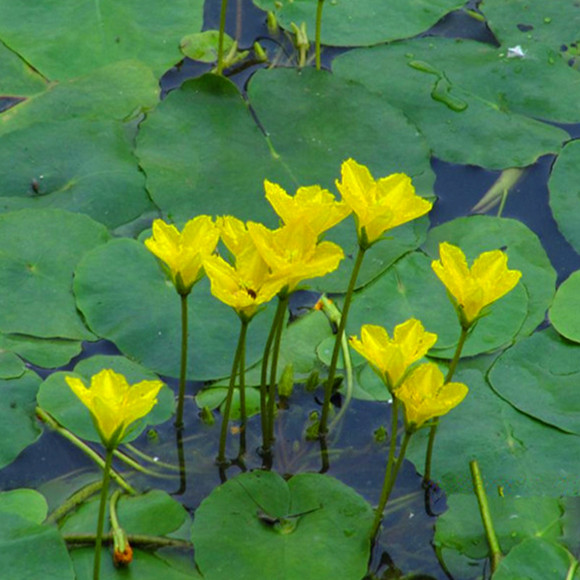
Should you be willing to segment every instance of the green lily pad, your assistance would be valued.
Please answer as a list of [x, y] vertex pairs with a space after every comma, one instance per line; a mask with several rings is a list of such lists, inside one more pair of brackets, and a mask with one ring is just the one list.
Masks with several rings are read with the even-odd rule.
[[0, 335], [0, 348], [15, 353], [27, 361], [37, 366], [45, 368], [54, 368], [66, 365], [70, 360], [81, 352], [82, 346], [80, 341], [57, 339], [46, 339], [16, 334]]
[[17, 489], [15, 490], [0, 493], [0, 511], [3, 515], [12, 514], [16, 514], [24, 519], [36, 524], [41, 524], [46, 518], [48, 509], [46, 500], [41, 494], [34, 490], [30, 489]]
[[14, 52], [10, 50], [4, 45], [0, 45], [0, 97], [27, 97], [43, 91], [46, 87], [46, 80], [18, 57]]
[[[126, 355], [162, 375], [179, 377], [181, 332], [180, 323], [180, 298], [158, 262], [142, 243], [127, 239], [118, 239], [89, 254], [78, 267], [75, 276], [75, 292], [78, 305], [91, 329], [100, 336], [112, 341]], [[189, 354], [188, 377], [200, 380], [229, 376], [239, 335], [240, 321], [232, 309], [222, 304], [210, 294], [208, 279], [203, 279], [194, 288], [189, 298]], [[271, 321], [271, 308], [253, 318], [249, 329], [246, 347], [248, 367], [261, 357]]]
[[[321, 35], [321, 43], [334, 46], [347, 46], [370, 45], [414, 36], [428, 29], [449, 12], [462, 7], [463, 3], [456, 0], [437, 0], [427, 3], [416, 0], [394, 0], [387, 2], [380, 0], [359, 0], [355, 3], [342, 0], [332, 0], [324, 4]], [[254, 0], [255, 4], [264, 10], [274, 12], [279, 22], [284, 28], [289, 29], [292, 22], [298, 25], [305, 21], [309, 38], [314, 40], [317, 0]]]
[[[149, 209], [153, 207], [145, 189], [144, 177], [140, 171], [132, 151], [132, 145], [119, 123], [73, 120], [67, 121], [35, 124], [22, 130], [14, 131], [2, 137], [5, 147], [0, 150], [0, 172], [5, 175], [0, 191], [0, 210], [5, 211], [26, 208], [59, 208], [86, 214], [110, 227], [115, 227], [130, 221]], [[59, 148], [53, 145], [58, 142]]]
[[[576, 475], [580, 467], [580, 437], [545, 424], [517, 410], [494, 392], [479, 371], [470, 370], [456, 373], [453, 380], [465, 383], [470, 389], [465, 400], [440, 421], [435, 444], [431, 477], [448, 493], [472, 493], [472, 486], [469, 465], [470, 459], [477, 459], [481, 470], [485, 475], [485, 484], [488, 494], [497, 493], [498, 487], [502, 487], [505, 495], [537, 496], [544, 495], [552, 497], [577, 494]], [[412, 437], [407, 455], [419, 471], [423, 470], [429, 429], [422, 429]], [[525, 378], [520, 385], [525, 389]]]
[[[206, 63], [213, 63], [217, 61], [219, 34], [219, 30], [204, 30], [206, 31], [190, 34], [181, 39], [180, 46], [181, 52], [186, 56], [191, 59]], [[224, 32], [223, 39], [223, 52], [227, 55], [232, 48], [235, 40]]]
[[[223, 386], [211, 386], [201, 390], [195, 396], [196, 405], [201, 408], [206, 407], [211, 410], [219, 408], [223, 411], [223, 406], [227, 396], [228, 388]], [[246, 411], [247, 417], [254, 416], [260, 412], [260, 393], [258, 389], [246, 387], [245, 393], [246, 399]], [[241, 416], [241, 406], [238, 389], [236, 389], [233, 395], [230, 416], [230, 420], [239, 420]]]
[[[438, 340], [430, 354], [442, 358], [452, 358], [460, 333], [458, 318], [444, 287], [431, 269], [431, 259], [420, 252], [413, 252], [401, 259], [377, 280], [356, 294], [353, 300], [347, 324], [348, 335], [359, 335], [362, 324], [378, 324], [384, 326], [392, 337], [393, 327], [411, 318], [417, 318], [429, 332], [436, 332]], [[462, 352], [462, 356], [469, 356], [494, 350], [511, 342], [518, 333], [527, 314], [527, 297], [523, 287], [516, 287], [512, 292], [495, 303], [489, 315], [481, 319], [469, 337]]]
[[25, 511], [26, 517], [13, 513], [9, 510], [5, 512], [0, 508], [1, 515], [0, 520], [0, 559], [4, 569], [11, 578], [42, 578], [48, 580], [76, 580], [65, 543], [55, 526], [41, 525], [30, 519], [30, 512]]
[[502, 559], [494, 574], [494, 580], [511, 580], [518, 578], [529, 580], [544, 580], [548, 578], [564, 578], [572, 580], [578, 580], [580, 576], [580, 569], [576, 560], [572, 554], [561, 545], [543, 538], [528, 538], [510, 552], [506, 557]]
[[4, 16], [0, 25], [0, 37], [6, 45], [48, 78], [65, 79], [85, 74], [88, 69], [96, 68], [113, 62], [132, 58], [139, 59], [148, 64], [158, 76], [180, 60], [179, 41], [184, 35], [201, 28], [203, 7], [203, 0], [175, 0], [170, 9], [156, 2], [150, 1], [129, 0], [121, 5], [114, 2], [99, 2], [95, 4], [78, 5], [74, 0], [63, 0], [53, 5], [40, 4], [31, 11], [27, 5], [1, 0], [0, 9]]
[[[186, 569], [182, 562], [179, 558], [170, 559], [164, 556], [137, 549], [133, 550], [133, 560], [128, 568], [116, 568], [113, 564], [111, 555], [105, 548], [101, 554], [100, 580], [158, 580], [162, 578], [166, 580], [195, 580], [203, 579], [192, 564]], [[71, 551], [71, 557], [74, 567], [76, 580], [91, 580], [93, 575], [94, 550], [90, 548], [82, 548]]]
[[[545, 314], [553, 299], [556, 281], [556, 273], [538, 237], [526, 226], [517, 220], [487, 216], [470, 216], [456, 219], [431, 229], [423, 247], [428, 254], [434, 258], [439, 258], [439, 244], [444, 241], [460, 246], [470, 260], [486, 251], [505, 247], [508, 255], [508, 268], [522, 271], [522, 277], [519, 283], [525, 289], [528, 299], [528, 313], [519, 333], [519, 337], [531, 334], [545, 319]], [[495, 303], [490, 310], [495, 311]]]
[[[39, 406], [52, 415], [59, 423], [79, 437], [88, 441], [102, 442], [89, 411], [72, 391], [64, 378], [72, 373], [57, 372], [50, 375], [42, 384], [39, 389], [37, 398]], [[82, 360], [74, 369], [75, 375], [82, 379], [87, 387], [90, 385], [91, 377], [103, 369], [108, 368], [125, 375], [130, 385], [143, 380], [158, 380], [157, 376], [150, 371], [122, 357], [101, 355]], [[123, 439], [123, 442], [129, 442], [137, 438], [148, 425], [155, 425], [167, 421], [174, 411], [175, 404], [173, 393], [169, 387], [163, 386], [158, 395], [158, 402], [150, 413], [142, 419], [136, 422]]]
[[73, 79], [49, 85], [45, 91], [23, 101], [0, 115], [0, 135], [39, 123], [65, 121], [81, 118], [94, 120], [121, 121], [135, 116], [139, 113], [155, 106], [158, 101], [159, 89], [158, 80], [147, 66], [137, 61], [126, 61], [112, 64]]
[[106, 241], [110, 237], [105, 227], [85, 216], [57, 210], [23, 210], [0, 215], [0, 272], [3, 282], [0, 292], [0, 300], [3, 306], [0, 310], [0, 331], [7, 333], [20, 333], [45, 338], [56, 338], [93, 340], [94, 336], [85, 326], [76, 308], [72, 291], [72, 273], [83, 254]]
[[[196, 512], [192, 533], [196, 562], [206, 580], [232, 578], [258, 580], [276, 578], [297, 579], [307, 577], [353, 579], [359, 580], [366, 572], [370, 546], [369, 534], [373, 516], [372, 508], [353, 490], [331, 477], [318, 474], [298, 474], [286, 481], [274, 472], [257, 471], [243, 474], [215, 489], [202, 503]], [[333, 557], [327, 557], [331, 546]]]
[[550, 192], [550, 206], [559, 229], [576, 251], [580, 253], [580, 236], [577, 225], [580, 218], [579, 202], [580, 198], [580, 181], [578, 177], [578, 168], [580, 164], [580, 139], [570, 142], [564, 147], [554, 163], [548, 184]]
[[[120, 526], [129, 534], [135, 534], [157, 536], [165, 536], [178, 529], [184, 523], [187, 513], [184, 507], [165, 492], [160, 490], [152, 490], [144, 494], [132, 497], [122, 495], [117, 504], [117, 513]], [[93, 533], [97, 526], [99, 499], [97, 498], [85, 504], [64, 520], [61, 529], [62, 534]]]
[[554, 50], [554, 57], [558, 58], [558, 53], [562, 44], [576, 41], [580, 39], [580, 31], [578, 25], [580, 10], [575, 0], [553, 0], [548, 3], [536, 3], [523, 0], [512, 0], [508, 2], [501, 0], [486, 0], [480, 7], [486, 18], [489, 26], [500, 42], [506, 46], [521, 45], [524, 50], [540, 43], [549, 44]]
[[[491, 489], [488, 494], [488, 503], [492, 522], [503, 553], [507, 553], [515, 546], [527, 538], [540, 537], [556, 541], [559, 537], [561, 529], [560, 519], [563, 510], [559, 500], [551, 497], [500, 497]], [[447, 498], [448, 510], [437, 520], [435, 542], [436, 547], [453, 549], [470, 558], [483, 559], [489, 557], [489, 550], [476, 497], [472, 494], [453, 494]]]
[[[568, 134], [560, 129], [537, 121], [536, 117], [563, 122], [580, 121], [580, 114], [566, 96], [577, 75], [561, 58], [549, 67], [546, 49], [538, 49], [533, 59], [507, 59], [506, 50], [468, 40], [427, 37], [368, 49], [357, 49], [337, 57], [333, 64], [334, 73], [342, 79], [361, 83], [382, 99], [383, 103], [400, 108], [425, 136], [435, 155], [445, 161], [462, 164], [473, 164], [492, 169], [529, 166], [542, 155], [559, 151]], [[480, 82], [485, 75], [486, 83]]]
[[0, 351], [0, 379], [7, 379], [20, 377], [25, 372], [26, 368], [24, 362], [14, 353], [7, 351]]
[[580, 435], [580, 398], [578, 394], [578, 382], [580, 378], [580, 345], [564, 341], [551, 329], [545, 329], [520, 342], [502, 354], [492, 366], [488, 379], [496, 392], [520, 411], [567, 432]]
[[0, 447], [0, 468], [10, 464], [27, 447], [36, 441], [41, 432], [35, 417], [36, 395], [41, 379], [31, 371], [27, 371], [19, 377], [7, 380], [0, 380], [0, 437], [3, 443]]

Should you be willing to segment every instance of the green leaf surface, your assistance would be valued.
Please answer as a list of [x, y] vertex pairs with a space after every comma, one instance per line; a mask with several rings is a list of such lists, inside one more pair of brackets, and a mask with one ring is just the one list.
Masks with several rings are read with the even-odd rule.
[[[221, 409], [227, 396], [228, 388], [223, 386], [212, 386], [201, 390], [196, 394], [195, 399], [197, 405], [201, 408], [206, 407], [213, 410], [219, 407]], [[254, 416], [260, 412], [260, 393], [258, 389], [247, 387], [245, 391], [246, 401], [246, 409], [247, 417]], [[236, 388], [233, 395], [230, 416], [230, 420], [239, 420], [241, 417], [241, 404], [239, 396], [239, 390]]]
[[48, 78], [61, 80], [85, 74], [87, 70], [121, 60], [133, 58], [141, 60], [149, 65], [158, 76], [180, 60], [179, 41], [184, 34], [201, 29], [203, 0], [174, 0], [169, 11], [165, 5], [153, 1], [127, 0], [121, 4], [112, 0], [104, 0], [94, 3], [79, 4], [74, 0], [60, 0], [56, 2], [35, 4], [33, 10], [28, 4], [1, 0], [0, 7], [3, 17], [0, 26], [0, 40]]
[[488, 378], [495, 391], [519, 410], [564, 431], [580, 435], [580, 391], [578, 387], [580, 379], [580, 345], [565, 341], [550, 328], [535, 334], [504, 352], [496, 361], [492, 367]]
[[[72, 373], [57, 372], [50, 375], [42, 384], [38, 392], [38, 404], [61, 424], [79, 437], [86, 440], [100, 443], [101, 439], [95, 427], [89, 410], [72, 391], [64, 379]], [[85, 385], [89, 387], [91, 383], [91, 377], [107, 367], [126, 376], [130, 386], [142, 380], [158, 380], [157, 376], [150, 371], [133, 362], [118, 356], [105, 356], [101, 355], [81, 360], [74, 369], [75, 375], [82, 379]], [[148, 425], [155, 425], [167, 421], [174, 411], [175, 402], [173, 393], [169, 387], [163, 386], [158, 395], [158, 402], [150, 413], [135, 423], [125, 436], [122, 442], [129, 442], [138, 437]]]
[[27, 361], [35, 365], [46, 368], [54, 368], [66, 365], [72, 358], [78, 355], [81, 351], [82, 346], [80, 341], [57, 339], [46, 339], [16, 334], [0, 335], [0, 348], [17, 354]]
[[541, 538], [528, 538], [514, 549], [502, 560], [493, 576], [494, 580], [512, 580], [516, 579], [535, 580], [545, 580], [549, 578], [565, 578], [569, 580], [578, 580], [580, 576], [580, 569], [574, 556], [562, 546], [554, 542]]
[[563, 149], [553, 165], [548, 184], [550, 195], [549, 202], [559, 229], [576, 251], [580, 253], [580, 232], [578, 226], [580, 218], [580, 180], [578, 176], [578, 168], [580, 164], [580, 139], [569, 142]]
[[[562, 514], [562, 507], [558, 499], [549, 497], [500, 497], [490, 489], [488, 500], [491, 519], [503, 554], [507, 553], [515, 546], [527, 538], [540, 537], [546, 539], [557, 540], [561, 532], [560, 518]], [[447, 498], [448, 510], [437, 520], [435, 542], [437, 547], [453, 549], [470, 558], [481, 559], [489, 557], [489, 550], [476, 497], [472, 494], [453, 494]]]
[[536, 117], [563, 122], [580, 121], [580, 114], [567, 97], [570, 86], [577, 82], [577, 74], [560, 58], [547, 67], [548, 56], [546, 47], [538, 47], [533, 59], [507, 59], [505, 48], [498, 48], [467, 40], [428, 37], [394, 44], [350, 51], [334, 59], [333, 69], [339, 78], [362, 83], [386, 104], [393, 106], [404, 112], [426, 138], [434, 155], [448, 162], [477, 165], [492, 169], [528, 166], [541, 155], [558, 152], [569, 136], [561, 129], [536, 121]]
[[[363, 324], [378, 324], [385, 327], [391, 336], [395, 326], [411, 318], [419, 319], [427, 331], [437, 333], [438, 340], [430, 354], [442, 358], [451, 358], [460, 333], [459, 321], [445, 289], [431, 268], [431, 259], [421, 252], [413, 252], [401, 259], [380, 278], [356, 294], [353, 300], [347, 324], [347, 334], [360, 336], [360, 329]], [[518, 286], [514, 291], [495, 303], [490, 315], [482, 319], [469, 337], [462, 352], [463, 356], [470, 356], [496, 349], [512, 341], [519, 331], [527, 313], [527, 298], [524, 289]]]
[[[503, 487], [505, 495], [542, 496], [576, 495], [576, 474], [580, 468], [580, 437], [562, 432], [518, 411], [496, 394], [478, 371], [457, 372], [453, 379], [468, 385], [469, 392], [465, 400], [440, 421], [434, 450], [432, 477], [447, 493], [471, 493], [472, 487], [469, 465], [470, 459], [477, 459], [481, 470], [485, 475], [485, 484], [488, 494], [496, 493], [498, 487]], [[416, 433], [411, 440], [407, 455], [419, 471], [423, 470], [429, 429], [423, 429]]]
[[76, 580], [65, 543], [55, 527], [42, 525], [29, 520], [30, 512], [25, 516], [5, 511], [0, 519], [0, 561], [8, 578], [41, 578], [45, 580]]
[[[92, 330], [99, 335], [115, 343], [124, 354], [158, 373], [175, 377], [179, 376], [180, 360], [180, 299], [171, 282], [166, 276], [156, 258], [140, 242], [120, 238], [87, 255], [75, 273], [75, 291], [78, 305]], [[203, 278], [194, 288], [189, 297], [189, 348], [188, 377], [200, 380], [229, 376], [240, 329], [239, 319], [232, 309], [222, 304], [210, 294], [208, 280]], [[270, 309], [253, 318], [248, 334], [246, 349], [248, 367], [261, 357], [271, 320]]]
[[[414, 36], [428, 29], [449, 12], [462, 7], [463, 3], [456, 0], [437, 0], [426, 2], [419, 0], [392, 0], [388, 2], [381, 0], [358, 0], [354, 3], [347, 0], [331, 0], [324, 4], [322, 23], [321, 40], [323, 44], [338, 46], [370, 45]], [[316, 12], [318, 2], [314, 0], [254, 0], [255, 5], [265, 10], [274, 12], [281, 26], [289, 30], [292, 22], [298, 25], [305, 21], [309, 38], [314, 41]]]
[[153, 206], [145, 190], [144, 177], [140, 171], [132, 151], [132, 146], [120, 123], [73, 120], [67, 121], [35, 124], [22, 130], [14, 131], [2, 137], [5, 146], [0, 151], [0, 172], [5, 175], [0, 188], [0, 211], [7, 211], [26, 208], [58, 208], [86, 214], [112, 228], [133, 220]]
[[0, 291], [0, 331], [7, 333], [19, 333], [45, 338], [53, 337], [90, 340], [95, 338], [84, 324], [76, 308], [72, 291], [72, 274], [78, 262], [85, 252], [105, 242], [109, 237], [106, 228], [86, 216], [55, 210], [24, 210], [0, 215], [0, 276], [3, 281]]
[[[556, 273], [538, 237], [521, 222], [513, 219], [499, 218], [488, 216], [471, 216], [456, 219], [431, 229], [423, 249], [436, 260], [439, 256], [439, 244], [444, 241], [460, 246], [469, 259], [472, 260], [484, 251], [505, 248], [508, 255], [508, 268], [522, 271], [522, 276], [519, 285], [524, 287], [528, 298], [528, 314], [519, 333], [519, 337], [531, 334], [545, 319], [545, 314], [552, 301], [555, 291]], [[491, 304], [491, 312], [497, 307]]]
[[41, 433], [35, 417], [36, 395], [41, 379], [31, 371], [27, 371], [19, 377], [7, 380], [0, 380], [0, 439], [3, 443], [0, 447], [0, 468], [10, 464], [24, 449], [35, 442]]
[[16, 514], [24, 519], [36, 524], [41, 524], [46, 518], [48, 509], [46, 500], [41, 494], [34, 490], [30, 489], [18, 489], [0, 493], [0, 512], [4, 515]]
[[134, 116], [141, 111], [154, 107], [158, 101], [159, 89], [158, 80], [148, 67], [137, 61], [124, 61], [107, 66], [67, 81], [50, 84], [45, 91], [23, 101], [0, 115], [0, 135], [43, 122], [68, 121], [79, 118], [95, 120], [120, 121]]
[[43, 91], [46, 87], [46, 80], [43, 78], [12, 51], [3, 45], [0, 45], [0, 97], [27, 97]]
[[[160, 536], [165, 536], [178, 529], [184, 523], [187, 513], [184, 507], [165, 492], [160, 490], [152, 490], [144, 494], [132, 497], [122, 496], [119, 500], [117, 506], [117, 514], [120, 526], [129, 534]], [[97, 524], [99, 503], [98, 498], [83, 505], [64, 521], [60, 529], [63, 534], [94, 533]], [[110, 529], [108, 524], [106, 530]]]
[[530, 2], [526, 0], [485, 0], [480, 7], [487, 20], [489, 26], [500, 42], [506, 46], [520, 45], [525, 49], [529, 49], [540, 43], [549, 45], [554, 49], [555, 57], [560, 50], [561, 45], [570, 43], [580, 39], [580, 28], [578, 24], [580, 17], [580, 8], [575, 0], [552, 0], [548, 2]]
[[26, 368], [24, 362], [14, 353], [7, 351], [0, 351], [0, 379], [7, 379], [20, 377], [25, 372]]
[[[107, 550], [103, 550], [101, 554], [100, 580], [193, 580], [203, 578], [195, 569], [192, 564], [187, 571], [182, 569], [183, 565], [179, 558], [175, 558], [175, 564], [168, 558], [159, 556], [143, 550], [135, 549], [133, 553], [133, 560], [128, 568], [118, 568], [114, 567], [111, 555]], [[76, 580], [93, 580], [94, 549], [88, 548], [83, 548], [72, 551], [71, 556], [74, 566]]]
[[[243, 474], [215, 489], [202, 503], [196, 513], [192, 531], [196, 561], [206, 580], [229, 578], [258, 580], [276, 578], [292, 580], [309, 577], [324, 578], [339, 577], [345, 580], [360, 580], [366, 571], [370, 545], [368, 536], [373, 516], [371, 507], [354, 491], [334, 478], [317, 474], [297, 474], [286, 482], [274, 472], [257, 471]], [[332, 549], [332, 558], [327, 557]]]

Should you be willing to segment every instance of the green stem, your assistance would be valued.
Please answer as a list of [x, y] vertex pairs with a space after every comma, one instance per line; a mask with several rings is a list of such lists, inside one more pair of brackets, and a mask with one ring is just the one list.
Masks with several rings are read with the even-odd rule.
[[327, 425], [331, 399], [339, 353], [345, 328], [349, 310], [356, 282], [364, 256], [365, 250], [360, 245], [359, 248], [345, 297], [339, 326], [336, 337], [330, 365], [328, 377], [325, 387], [325, 396], [319, 426], [319, 436], [325, 436], [328, 431]]
[[[423, 480], [425, 484], [431, 480], [432, 457], [436, 435], [439, 423], [439, 418], [435, 418], [431, 427], [429, 435], [426, 454], [424, 475]], [[449, 366], [447, 374], [445, 378], [445, 384], [450, 382], [456, 369], [463, 348], [469, 332], [469, 328], [465, 328], [461, 327], [461, 332], [452, 361]]]
[[270, 447], [274, 441], [274, 426], [277, 376], [278, 361], [281, 341], [282, 332], [284, 327], [284, 323], [285, 315], [289, 299], [288, 295], [285, 293], [279, 297], [280, 309], [277, 313], [276, 332], [273, 346], [270, 373], [270, 378], [268, 398], [268, 411], [269, 443]]
[[[35, 411], [37, 417], [53, 429], [80, 449], [100, 467], [103, 469], [105, 468], [105, 462], [99, 454], [69, 431], [60, 425], [57, 421], [41, 408], [37, 407]], [[129, 493], [133, 495], [137, 494], [136, 490], [115, 471], [111, 469], [111, 476], [115, 481], [119, 485]]]
[[[174, 547], [188, 549], [192, 549], [192, 543], [187, 541], [166, 537], [142, 535], [143, 534], [127, 534], [127, 538], [132, 546], [161, 548], [162, 547]], [[61, 534], [67, 544], [77, 546], [81, 545], [94, 544], [96, 540], [96, 535], [87, 533], [77, 533], [73, 534]], [[110, 544], [115, 539], [112, 533], [103, 534], [102, 539], [102, 544]]]
[[106, 455], [100, 499], [96, 537], [94, 559], [93, 576], [93, 580], [99, 580], [100, 575], [101, 551], [103, 531], [109, 483], [110, 479], [110, 473], [112, 464], [114, 448], [107, 448]]
[[164, 478], [168, 479], [174, 477], [174, 475], [162, 474], [157, 471], [151, 470], [143, 466], [136, 461], [120, 451], [119, 449], [115, 449], [114, 453], [115, 457], [116, 457], [122, 461], [127, 465], [140, 472], [153, 477]]
[[131, 453], [144, 460], [157, 466], [170, 470], [179, 471], [179, 467], [178, 466], [161, 461], [156, 458], [149, 455], [129, 443], [124, 443], [123, 446], [125, 448]]
[[493, 525], [486, 494], [484, 488], [482, 479], [478, 464], [476, 460], [471, 460], [470, 467], [474, 491], [478, 501], [480, 512], [491, 554], [491, 570], [492, 574], [495, 572], [503, 556]]
[[246, 404], [245, 381], [245, 360], [246, 356], [245, 347], [245, 339], [242, 345], [242, 350], [240, 360], [238, 364], [239, 374], [239, 388], [240, 410], [241, 419], [240, 426], [240, 446], [238, 460], [242, 459], [246, 452], [246, 438], [247, 416]]
[[227, 0], [222, 0], [221, 5], [219, 30], [218, 45], [217, 68], [217, 74], [220, 75], [222, 74], [224, 65], [223, 58], [224, 60], [224, 36], [226, 20], [227, 6]]
[[184, 424], [183, 421], [183, 413], [185, 393], [186, 384], [187, 364], [188, 330], [188, 294], [180, 294], [181, 302], [181, 350], [180, 369], [179, 390], [177, 407], [175, 425], [177, 429], [182, 429]]
[[371, 539], [375, 538], [383, 518], [383, 513], [395, 483], [398, 473], [403, 462], [408, 444], [413, 432], [407, 430], [405, 434], [397, 460], [391, 473], [389, 473], [389, 464], [387, 467], [379, 504], [375, 513], [375, 518], [371, 532]]
[[268, 364], [273, 341], [277, 331], [277, 326], [279, 321], [284, 315], [284, 306], [279, 296], [278, 301], [277, 309], [273, 319], [269, 334], [266, 342], [262, 359], [261, 370], [260, 395], [260, 402], [261, 422], [263, 442], [263, 452], [267, 455], [270, 451], [271, 443], [269, 437], [270, 432], [267, 408], [268, 388]]
[[244, 348], [245, 339], [249, 320], [245, 318], [241, 317], [241, 326], [240, 333], [231, 372], [230, 379], [222, 421], [217, 462], [220, 466], [226, 464], [225, 451], [228, 425], [237, 373]]
[[118, 500], [123, 493], [119, 490], [115, 490], [111, 496], [109, 506], [109, 513], [111, 525], [112, 532], [120, 527], [117, 515], [117, 510], [116, 508]]
[[321, 29], [322, 15], [324, 0], [318, 0], [317, 10], [316, 17], [315, 42], [315, 47], [316, 69], [319, 70], [321, 69]]
[[46, 522], [48, 524], [56, 523], [70, 512], [76, 509], [79, 505], [83, 503], [91, 496], [101, 489], [102, 485], [102, 479], [87, 485], [73, 494], [61, 505], [57, 508], [47, 517]]

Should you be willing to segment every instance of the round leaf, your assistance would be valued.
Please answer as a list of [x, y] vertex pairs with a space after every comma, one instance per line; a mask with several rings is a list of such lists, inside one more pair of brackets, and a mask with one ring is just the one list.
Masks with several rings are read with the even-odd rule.
[[[127, 239], [118, 239], [89, 254], [76, 271], [75, 280], [75, 292], [78, 304], [90, 327], [100, 336], [112, 341], [126, 355], [162, 375], [179, 377], [181, 336], [180, 319], [180, 298], [155, 258], [142, 243]], [[203, 278], [194, 288], [189, 297], [189, 354], [188, 377], [202, 380], [229, 375], [238, 338], [240, 326], [238, 318], [232, 309], [222, 304], [210, 294], [208, 280]], [[266, 313], [257, 314], [250, 326], [246, 348], [248, 366], [255, 362], [262, 354], [272, 315]]]
[[[370, 546], [369, 534], [373, 516], [372, 508], [349, 487], [330, 477], [317, 474], [297, 474], [287, 482], [274, 472], [257, 471], [243, 474], [215, 489], [202, 503], [196, 513], [192, 531], [196, 562], [207, 580], [230, 577], [256, 580], [276, 578], [298, 579], [307, 577], [352, 579], [359, 580], [366, 572]], [[327, 557], [332, 548], [333, 558]]]
[[578, 394], [578, 383], [580, 379], [580, 345], [565, 342], [549, 328], [523, 340], [502, 354], [493, 365], [489, 374], [489, 380], [495, 391], [519, 410], [548, 424], [553, 425], [567, 432], [580, 434], [580, 425], [578, 419], [580, 415], [580, 398]]
[[26, 334], [44, 338], [53, 337], [90, 340], [94, 337], [84, 324], [77, 311], [72, 292], [72, 272], [85, 252], [105, 242], [110, 237], [105, 227], [85, 216], [57, 210], [23, 210], [0, 215], [0, 276], [3, 281], [0, 291], [0, 300], [3, 306], [0, 310], [0, 328], [2, 332]]

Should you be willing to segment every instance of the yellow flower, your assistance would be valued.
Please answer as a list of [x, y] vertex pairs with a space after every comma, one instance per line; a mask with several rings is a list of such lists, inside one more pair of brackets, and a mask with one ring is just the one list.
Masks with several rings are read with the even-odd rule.
[[217, 223], [224, 243], [235, 259], [235, 266], [230, 265], [222, 258], [214, 255], [208, 256], [204, 262], [204, 268], [210, 280], [212, 294], [221, 301], [235, 309], [238, 314], [249, 319], [255, 314], [261, 305], [271, 300], [282, 288], [287, 283], [281, 279], [273, 279], [268, 266], [259, 253], [244, 223], [230, 215], [219, 219]]
[[160, 380], [146, 380], [130, 386], [124, 376], [109, 369], [104, 369], [92, 377], [90, 388], [86, 388], [82, 380], [78, 378], [67, 376], [66, 381], [70, 388], [90, 411], [103, 442], [109, 448], [121, 441], [131, 424], [148, 414], [157, 402], [157, 395], [163, 384]]
[[337, 180], [336, 184], [343, 198], [355, 214], [359, 244], [365, 249], [380, 239], [384, 232], [421, 216], [430, 211], [432, 203], [416, 195], [410, 177], [401, 173], [393, 174], [375, 181], [367, 167], [359, 164], [350, 159], [343, 163], [341, 168], [342, 182]]
[[183, 295], [189, 294], [194, 284], [203, 276], [203, 259], [213, 253], [219, 239], [219, 231], [210, 216], [201, 215], [187, 222], [181, 234], [175, 226], [166, 223], [159, 219], [153, 222], [153, 236], [145, 241], [145, 245], [151, 252], [165, 263], [171, 278], [178, 292]]
[[293, 222], [275, 230], [271, 230], [258, 223], [248, 223], [248, 230], [258, 251], [270, 269], [274, 279], [283, 281], [289, 293], [293, 291], [301, 281], [325, 275], [335, 270], [344, 256], [342, 249], [337, 245], [331, 242], [317, 242], [318, 235], [307, 223]]
[[395, 390], [411, 365], [422, 358], [435, 343], [438, 335], [425, 331], [420, 321], [414, 319], [410, 319], [395, 327], [392, 340], [383, 327], [375, 325], [363, 325], [361, 329], [361, 341], [356, 337], [350, 337], [350, 345], [369, 362], [374, 370], [382, 379], [391, 392]]
[[344, 201], [337, 201], [332, 193], [318, 185], [299, 188], [294, 197], [287, 194], [283, 188], [278, 185], [265, 180], [264, 185], [266, 193], [266, 197], [285, 225], [295, 221], [308, 224], [318, 236], [346, 218], [352, 211]]
[[454, 299], [462, 326], [466, 329], [477, 321], [483, 308], [505, 295], [516, 286], [521, 276], [521, 272], [507, 269], [507, 256], [504, 252], [497, 250], [482, 253], [469, 268], [464, 254], [460, 248], [446, 242], [442, 242], [439, 247], [440, 259], [432, 262], [432, 268]]
[[415, 368], [406, 378], [396, 392], [396, 396], [405, 406], [405, 421], [408, 428], [415, 430], [421, 427], [425, 422], [445, 414], [462, 402], [468, 392], [467, 386], [461, 383], [444, 383], [444, 375], [435, 363], [425, 363]]

